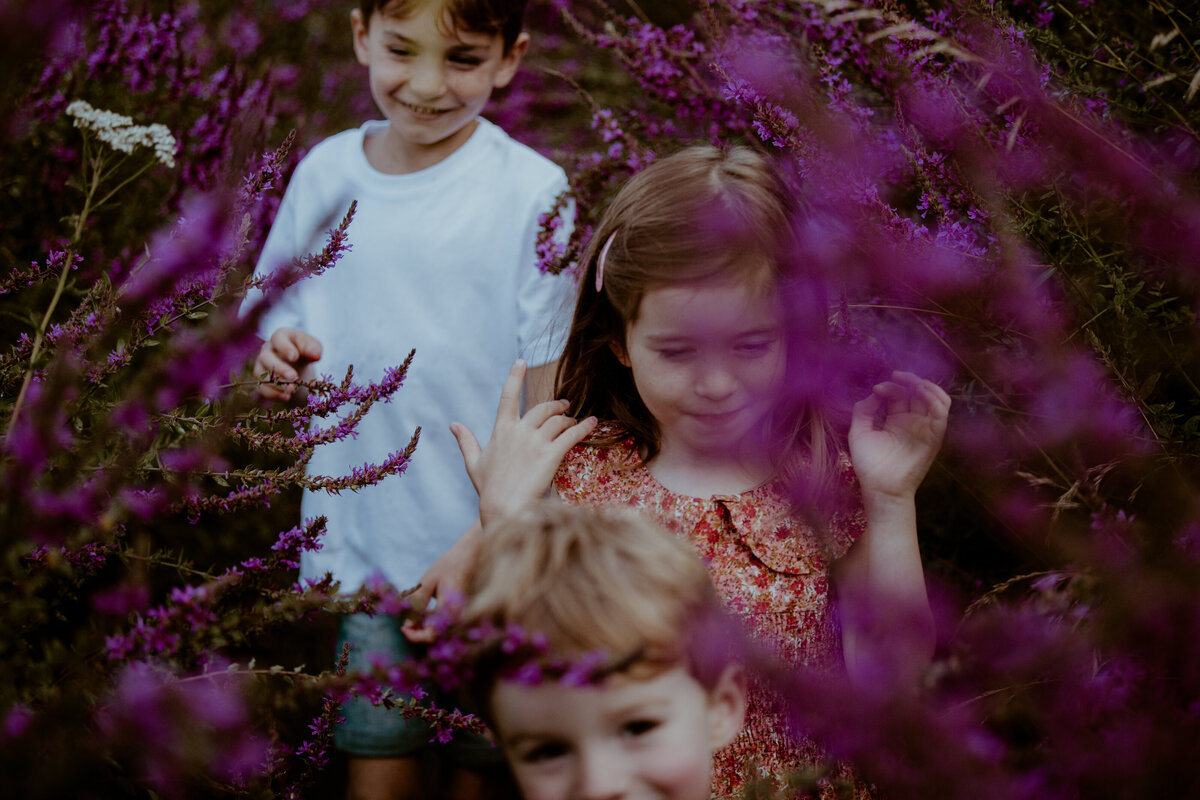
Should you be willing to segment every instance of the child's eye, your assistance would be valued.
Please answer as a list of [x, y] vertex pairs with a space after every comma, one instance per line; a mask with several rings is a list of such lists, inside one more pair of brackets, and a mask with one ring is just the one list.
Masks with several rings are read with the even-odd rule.
[[519, 760], [525, 763], [539, 763], [555, 759], [566, 755], [568, 749], [566, 744], [561, 742], [546, 742], [532, 747], [519, 754]]
[[743, 354], [752, 356], [757, 355], [761, 355], [771, 352], [776, 341], [772, 339], [770, 340], [756, 340], [744, 342], [737, 345], [736, 350]]
[[669, 360], [680, 359], [686, 357], [692, 352], [690, 348], [662, 348], [656, 351], [660, 357]]
[[456, 65], [464, 67], [475, 67], [480, 65], [483, 61], [479, 57], [473, 56], [458, 55], [450, 57], [450, 61]]
[[628, 722], [623, 727], [623, 731], [626, 735], [635, 737], [644, 735], [656, 729], [660, 724], [659, 720], [647, 719], [641, 719]]
[[393, 47], [388, 49], [394, 56], [402, 57], [410, 55], [410, 52], [406, 49]]

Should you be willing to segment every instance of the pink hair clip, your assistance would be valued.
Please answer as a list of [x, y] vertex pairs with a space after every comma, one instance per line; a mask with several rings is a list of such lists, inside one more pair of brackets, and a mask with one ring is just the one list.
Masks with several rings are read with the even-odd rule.
[[605, 264], [607, 256], [617, 233], [614, 231], [608, 238], [602, 248], [597, 261], [595, 284], [596, 293], [602, 292]]

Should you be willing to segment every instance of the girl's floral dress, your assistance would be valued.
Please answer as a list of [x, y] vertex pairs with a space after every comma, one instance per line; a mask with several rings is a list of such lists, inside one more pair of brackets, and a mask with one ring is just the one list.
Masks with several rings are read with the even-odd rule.
[[[567, 503], [596, 507], [618, 505], [643, 511], [694, 545], [707, 564], [718, 592], [753, 635], [793, 663], [816, 666], [835, 665], [841, 658], [840, 636], [829, 605], [829, 563], [844, 554], [862, 532], [865, 522], [861, 509], [834, 516], [823, 537], [792, 513], [781, 486], [772, 481], [740, 494], [698, 498], [675, 493], [661, 485], [642, 462], [632, 436], [606, 448], [581, 443], [567, 455], [554, 478], [555, 491]], [[740, 797], [748, 778], [777, 776], [825, 761], [814, 744], [785, 734], [769, 707], [769, 697], [761, 690], [752, 690], [746, 724], [736, 740], [715, 755], [712, 795], [719, 798]], [[610, 434], [620, 429], [613, 423], [603, 423], [596, 434]], [[848, 461], [844, 465], [844, 480], [854, 481]], [[855, 796], [870, 797], [863, 788]]]

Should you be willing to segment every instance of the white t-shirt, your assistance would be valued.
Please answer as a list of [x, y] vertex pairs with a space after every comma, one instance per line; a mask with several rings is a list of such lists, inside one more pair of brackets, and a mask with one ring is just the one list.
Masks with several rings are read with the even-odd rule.
[[[327, 234], [357, 199], [357, 209], [347, 235], [352, 247], [332, 269], [294, 285], [265, 317], [259, 329], [264, 340], [279, 327], [296, 328], [317, 337], [324, 349], [315, 371], [340, 381], [352, 363], [356, 382], [377, 381], [415, 348], [415, 357], [403, 385], [388, 403], [377, 403], [359, 424], [357, 437], [318, 447], [307, 469], [310, 475], [342, 476], [365, 463], [377, 464], [406, 445], [418, 425], [421, 438], [406, 472], [353, 493], [304, 492], [303, 517], [328, 516], [322, 550], [302, 557], [300, 577], [316, 579], [331, 571], [345, 593], [356, 590], [371, 573], [380, 572], [395, 588], [408, 588], [475, 521], [477, 498], [448, 425], [455, 420], [466, 424], [483, 443], [490, 434], [499, 393], [512, 362], [522, 356], [533, 367], [556, 359], [561, 351], [574, 286], [568, 277], [543, 275], [536, 266], [535, 241], [540, 218], [567, 184], [563, 170], [481, 118], [470, 140], [443, 161], [417, 173], [390, 176], [370, 167], [363, 151], [365, 133], [388, 124], [375, 121], [334, 136], [315, 146], [296, 168], [255, 270], [261, 274], [325, 247]], [[243, 310], [262, 296], [252, 291], [243, 303]]]

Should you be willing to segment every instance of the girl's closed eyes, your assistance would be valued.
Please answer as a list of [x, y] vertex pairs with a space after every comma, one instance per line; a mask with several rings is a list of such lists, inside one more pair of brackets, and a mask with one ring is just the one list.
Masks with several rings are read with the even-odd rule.
[[743, 342], [735, 346], [736, 351], [746, 355], [753, 356], [763, 355], [772, 352], [781, 341], [778, 337], [768, 339], [756, 340]]
[[661, 348], [655, 351], [660, 357], [669, 360], [677, 360], [695, 354], [695, 348]]

